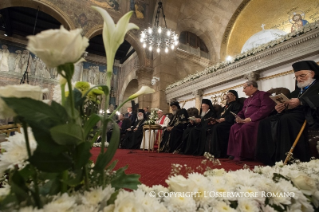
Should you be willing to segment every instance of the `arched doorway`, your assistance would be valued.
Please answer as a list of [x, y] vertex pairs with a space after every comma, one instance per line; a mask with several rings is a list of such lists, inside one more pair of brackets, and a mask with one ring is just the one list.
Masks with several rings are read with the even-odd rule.
[[[131, 80], [125, 89], [123, 97], [123, 101], [124, 101], [131, 95], [138, 91], [138, 80], [136, 79], [132, 79], [134, 80]], [[127, 107], [131, 107], [131, 102], [127, 102], [121, 109], [122, 114], [123, 113], [126, 113]], [[138, 98], [137, 98], [134, 100], [137, 105], [138, 102]]]
[[35, 9], [38, 9], [43, 12], [50, 15], [51, 16], [61, 23], [66, 29], [76, 29], [75, 25], [71, 19], [59, 8], [55, 5], [49, 2], [31, 1], [11, 0], [1, 0], [0, 9], [0, 10], [5, 8], [12, 7], [27, 7]]

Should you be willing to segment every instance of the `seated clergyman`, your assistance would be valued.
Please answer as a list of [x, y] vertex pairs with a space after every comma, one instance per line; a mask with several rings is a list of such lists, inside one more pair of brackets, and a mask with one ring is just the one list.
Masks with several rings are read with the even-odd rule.
[[[155, 134], [154, 136], [154, 131], [151, 131], [151, 136], [148, 134], [150, 133], [149, 130], [146, 130], [145, 133], [145, 137], [144, 137], [140, 147], [142, 150], [143, 148], [148, 149], [148, 148], [153, 149], [153, 148], [157, 149], [158, 148], [158, 144], [162, 137], [162, 131], [164, 130], [155, 130]], [[158, 110], [157, 113], [157, 117], [158, 117], [155, 123], [155, 124], [159, 125], [163, 128], [166, 128], [170, 120], [167, 116], [165, 116], [162, 110]], [[151, 138], [150, 140], [148, 139]], [[149, 146], [150, 143], [150, 147]]]
[[122, 143], [122, 148], [127, 149], [139, 149], [140, 145], [142, 141], [143, 135], [143, 127], [145, 120], [145, 116], [143, 108], [138, 110], [137, 119], [134, 125], [130, 128], [128, 128]]
[[206, 135], [207, 130], [212, 127], [209, 123], [210, 122], [210, 118], [216, 118], [217, 115], [210, 99], [203, 99], [201, 108], [200, 113], [201, 118], [196, 118], [195, 122], [198, 124], [189, 132], [189, 134], [186, 146], [184, 153], [186, 154], [199, 155], [203, 155], [205, 151]]
[[237, 115], [236, 119], [236, 123], [231, 127], [229, 137], [227, 152], [231, 159], [239, 160], [254, 159], [255, 150], [257, 141], [257, 134], [258, 126], [259, 122], [270, 114], [273, 110], [275, 104], [273, 100], [269, 98], [269, 93], [258, 90], [258, 85], [256, 81], [247, 81], [243, 86], [243, 91], [248, 97], [245, 101], [242, 109]]
[[238, 100], [238, 93], [234, 90], [229, 90], [226, 96], [226, 104], [223, 108], [222, 112], [216, 121], [212, 121], [213, 128], [209, 132], [207, 138], [205, 151], [213, 155], [217, 158], [225, 158], [227, 155], [227, 151], [229, 135], [230, 130], [231, 126], [235, 123], [235, 117], [231, 112], [237, 114], [242, 108], [242, 104]]
[[[307, 120], [308, 127], [318, 129], [319, 124], [317, 119], [318, 115], [319, 99], [319, 66], [313, 61], [301, 61], [293, 64], [292, 66], [294, 70], [297, 88], [290, 94], [291, 99], [284, 103], [277, 104], [274, 109], [279, 113], [260, 122], [258, 133], [258, 141], [256, 153], [256, 158], [268, 165], [273, 165], [276, 161], [285, 160], [286, 154], [290, 149], [300, 130], [305, 120]], [[305, 129], [305, 132], [301, 136], [298, 143], [295, 148], [292, 156], [301, 160], [302, 161], [308, 161], [310, 158], [309, 146]]]
[[164, 130], [162, 140], [160, 144], [160, 150], [164, 152], [174, 152], [181, 142], [182, 141], [183, 131], [186, 127], [188, 118], [188, 114], [186, 110], [185, 109], [181, 109], [178, 102], [172, 102], [170, 104], [172, 111], [173, 115], [174, 115], [167, 126], [168, 127]]

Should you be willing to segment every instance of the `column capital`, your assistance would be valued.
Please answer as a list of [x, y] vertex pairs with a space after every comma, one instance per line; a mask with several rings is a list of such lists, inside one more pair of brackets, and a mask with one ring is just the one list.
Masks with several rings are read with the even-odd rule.
[[244, 75], [244, 79], [257, 81], [258, 80], [260, 76], [259, 71], [254, 71], [252, 72], [251, 72], [247, 74]]
[[200, 98], [203, 94], [203, 90], [199, 89], [200, 90], [196, 90], [192, 92], [192, 95], [196, 96], [195, 97], [199, 96]]

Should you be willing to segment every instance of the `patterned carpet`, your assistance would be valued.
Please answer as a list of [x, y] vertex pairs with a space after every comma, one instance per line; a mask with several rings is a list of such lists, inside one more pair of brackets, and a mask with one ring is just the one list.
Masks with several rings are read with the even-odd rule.
[[[171, 171], [171, 164], [179, 164], [184, 166], [184, 164], [191, 168], [195, 171], [199, 172], [203, 172], [203, 170], [195, 168], [201, 166], [204, 170], [205, 166], [201, 162], [206, 159], [202, 156], [196, 156], [184, 155], [167, 153], [147, 152], [149, 151], [136, 150], [118, 149], [113, 159], [114, 160], [119, 160], [115, 169], [121, 168], [126, 165], [130, 165], [126, 172], [128, 175], [133, 173], [141, 175], [140, 181], [145, 184], [149, 186], [156, 185], [160, 184], [166, 186], [165, 179], [167, 179]], [[227, 159], [220, 159], [221, 165], [213, 165], [211, 162], [208, 166], [212, 168], [223, 168], [226, 170], [234, 170], [241, 169], [246, 164], [250, 168], [254, 168], [255, 165], [261, 165], [261, 163], [253, 161], [244, 161], [238, 162]], [[96, 147], [91, 150], [92, 155], [91, 159], [95, 161], [101, 149]]]

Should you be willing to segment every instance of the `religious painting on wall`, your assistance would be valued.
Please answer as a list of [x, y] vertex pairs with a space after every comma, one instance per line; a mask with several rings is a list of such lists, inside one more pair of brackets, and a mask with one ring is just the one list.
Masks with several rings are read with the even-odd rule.
[[297, 31], [303, 27], [305, 25], [310, 23], [306, 20], [305, 19], [305, 13], [301, 11], [295, 11], [297, 12], [293, 12], [290, 16], [289, 22], [292, 24], [291, 28], [291, 32], [293, 32]]
[[146, 7], [146, 3], [142, 0], [131, 0], [130, 3], [130, 10], [133, 10], [137, 19], [144, 19], [145, 17]]
[[25, 49], [25, 47], [17, 44], [6, 41], [0, 41], [0, 72], [7, 72], [16, 75], [23, 75], [27, 71], [29, 75], [34, 76], [41, 78], [54, 79], [57, 75], [56, 69], [53, 69], [46, 66], [46, 64], [32, 53]]
[[90, 0], [90, 2], [95, 4], [96, 5], [100, 7], [102, 7], [106, 9], [112, 9], [116, 11], [119, 11], [119, 7], [120, 5], [118, 0]]

